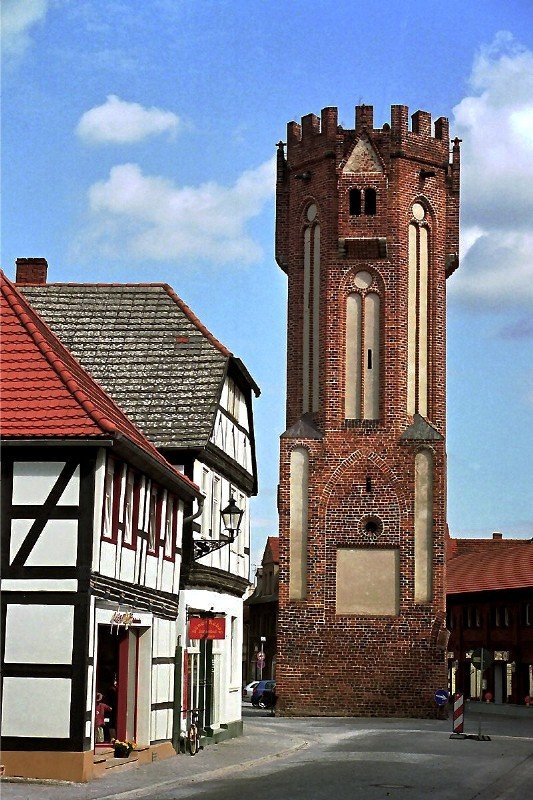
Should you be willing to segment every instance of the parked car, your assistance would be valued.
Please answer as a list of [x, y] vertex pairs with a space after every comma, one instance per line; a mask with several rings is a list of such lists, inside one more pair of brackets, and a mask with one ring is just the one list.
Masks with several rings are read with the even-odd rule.
[[243, 700], [250, 700], [252, 696], [253, 691], [259, 682], [260, 681], [252, 681], [243, 688]]
[[275, 690], [276, 682], [272, 680], [260, 680], [253, 690], [251, 701], [253, 706], [263, 708], [274, 708], [276, 703], [277, 697]]

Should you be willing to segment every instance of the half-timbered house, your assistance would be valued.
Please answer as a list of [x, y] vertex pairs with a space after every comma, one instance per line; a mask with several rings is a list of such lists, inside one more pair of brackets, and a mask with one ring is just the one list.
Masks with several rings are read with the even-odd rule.
[[[101, 767], [97, 752], [115, 738], [135, 740], [145, 757], [172, 755], [179, 739], [181, 700], [181, 662], [175, 670], [183, 519], [200, 493], [194, 483], [169, 463], [70, 354], [6, 277], [0, 272], [2, 328], [0, 344], [2, 365], [2, 556], [2, 761], [9, 775], [82, 781], [92, 778]], [[95, 733], [95, 706], [100, 693], [106, 705], [104, 718]]]
[[[199, 708], [202, 727], [217, 740], [241, 732], [241, 669], [243, 597], [249, 583], [250, 522], [249, 498], [258, 492], [253, 422], [252, 399], [260, 391], [242, 362], [214, 336], [167, 284], [48, 284], [46, 259], [17, 259], [17, 284], [57, 335], [166, 458], [199, 486], [205, 500], [184, 528], [180, 623], [184, 678], [182, 723], [187, 722], [186, 709]], [[220, 513], [232, 498], [243, 514], [239, 531], [233, 542], [221, 547], [224, 534]], [[199, 635], [197, 619], [215, 619], [219, 622], [205, 625]]]

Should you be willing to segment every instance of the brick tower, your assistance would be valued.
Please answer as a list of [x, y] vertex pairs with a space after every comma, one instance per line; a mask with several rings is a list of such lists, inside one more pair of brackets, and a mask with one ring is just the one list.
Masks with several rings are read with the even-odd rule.
[[458, 266], [460, 140], [454, 140], [451, 159], [447, 119], [437, 119], [433, 136], [430, 113], [416, 111], [409, 130], [408, 107], [392, 105], [391, 123], [374, 129], [372, 106], [357, 106], [354, 130], [337, 126], [337, 108], [324, 108], [320, 119], [312, 113], [288, 125], [286, 155], [282, 141], [278, 146], [276, 238], [276, 260], [288, 277], [288, 349], [286, 430], [281, 437], [279, 506], [280, 524], [280, 578], [277, 676], [282, 714], [336, 715], [429, 716], [435, 715], [434, 690], [446, 687], [445, 568], [446, 499], [445, 384], [446, 277]]

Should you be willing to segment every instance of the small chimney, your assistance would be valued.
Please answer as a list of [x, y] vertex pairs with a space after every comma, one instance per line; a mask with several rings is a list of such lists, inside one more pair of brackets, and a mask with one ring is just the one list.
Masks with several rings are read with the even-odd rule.
[[495, 540], [502, 540], [503, 538], [503, 534], [500, 532], [497, 531], [492, 533], [492, 539]]
[[47, 273], [48, 265], [45, 258], [38, 257], [34, 258], [16, 258], [16, 283], [24, 285], [45, 285], [47, 282]]

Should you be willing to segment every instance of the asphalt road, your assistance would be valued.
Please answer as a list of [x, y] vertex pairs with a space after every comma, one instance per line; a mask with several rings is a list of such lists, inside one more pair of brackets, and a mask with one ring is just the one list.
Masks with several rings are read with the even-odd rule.
[[[243, 737], [206, 748], [193, 758], [185, 755], [102, 779], [87, 785], [3, 784], [1, 800], [163, 800], [193, 799], [198, 800], [363, 800], [419, 800], [533, 800], [533, 718], [481, 715], [482, 733], [491, 736], [490, 741], [450, 739], [450, 722], [421, 720], [377, 719], [302, 719], [272, 718], [269, 713], [244, 706], [245, 733]], [[466, 722], [466, 733], [478, 733], [478, 716], [471, 713]]]

